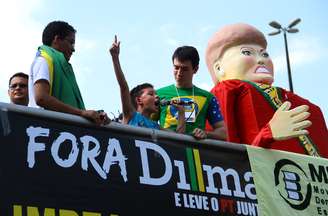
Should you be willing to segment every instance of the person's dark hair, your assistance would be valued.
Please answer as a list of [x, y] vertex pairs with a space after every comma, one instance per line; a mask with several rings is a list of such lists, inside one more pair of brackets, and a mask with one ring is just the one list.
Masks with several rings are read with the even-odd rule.
[[176, 59], [180, 61], [186, 61], [190, 60], [192, 64], [193, 68], [194, 68], [199, 65], [199, 60], [200, 60], [198, 52], [196, 48], [191, 46], [181, 46], [183, 47], [178, 47], [174, 52], [172, 56], [172, 60], [173, 62], [175, 58]]
[[144, 89], [149, 88], [154, 88], [153, 85], [152, 85], [148, 83], [145, 83], [138, 85], [131, 90], [130, 93], [130, 97], [132, 104], [135, 109], [137, 109], [137, 106], [136, 97], [138, 97], [142, 95]]
[[10, 85], [10, 84], [13, 78], [16, 77], [20, 77], [24, 78], [28, 80], [28, 77], [30, 77], [26, 74], [22, 72], [18, 72], [14, 74], [10, 77], [9, 82], [9, 87]]
[[54, 39], [56, 35], [58, 35], [60, 39], [64, 39], [65, 37], [71, 33], [76, 33], [76, 30], [70, 25], [66, 22], [62, 21], [52, 21], [54, 22], [50, 22], [45, 28], [42, 35], [42, 42], [44, 45], [51, 46], [52, 42]]

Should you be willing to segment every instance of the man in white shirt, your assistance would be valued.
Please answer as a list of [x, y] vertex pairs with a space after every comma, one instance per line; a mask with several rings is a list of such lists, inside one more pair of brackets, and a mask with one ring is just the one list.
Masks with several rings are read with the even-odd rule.
[[72, 67], [68, 62], [75, 49], [74, 50], [75, 40], [75, 29], [67, 23], [62, 21], [55, 21], [48, 24], [43, 31], [42, 39], [43, 45], [38, 48], [37, 55], [32, 65], [30, 74], [29, 85], [29, 95], [30, 99], [29, 106], [42, 108], [81, 116], [90, 120], [98, 124], [103, 124], [109, 121], [106, 113], [93, 110], [86, 110], [84, 106], [83, 100], [76, 81]]

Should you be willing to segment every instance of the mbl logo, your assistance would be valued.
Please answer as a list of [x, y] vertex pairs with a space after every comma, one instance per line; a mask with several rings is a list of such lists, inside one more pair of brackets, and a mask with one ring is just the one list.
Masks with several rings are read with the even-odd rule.
[[312, 194], [312, 189], [311, 185], [308, 181], [308, 177], [304, 171], [299, 165], [292, 161], [287, 159], [282, 159], [277, 162], [274, 169], [275, 185], [277, 188], [279, 195], [284, 199], [286, 203], [294, 209], [299, 210], [304, 210], [309, 206]]
[[283, 175], [284, 177], [283, 179], [285, 183], [285, 188], [288, 195], [288, 198], [293, 200], [300, 201], [304, 198], [303, 197], [301, 191], [301, 186], [299, 182], [300, 182], [300, 177], [297, 173], [293, 172], [287, 171], [282, 170]]

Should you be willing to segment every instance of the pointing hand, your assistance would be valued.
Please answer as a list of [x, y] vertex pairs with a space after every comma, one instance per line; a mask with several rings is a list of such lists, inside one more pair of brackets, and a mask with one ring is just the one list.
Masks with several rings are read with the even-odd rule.
[[115, 35], [114, 41], [110, 49], [109, 50], [109, 51], [112, 56], [113, 57], [117, 57], [119, 56], [120, 48], [120, 41], [117, 40], [117, 35]]

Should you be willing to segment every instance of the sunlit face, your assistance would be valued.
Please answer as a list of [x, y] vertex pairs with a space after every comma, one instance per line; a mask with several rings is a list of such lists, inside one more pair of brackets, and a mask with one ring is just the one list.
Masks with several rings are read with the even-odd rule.
[[254, 82], [267, 84], [271, 85], [274, 79], [273, 76], [273, 64], [271, 59], [265, 49], [259, 45], [255, 44], [243, 44], [241, 45], [232, 47], [227, 49], [223, 55], [219, 61], [218, 59], [218, 64], [222, 73], [221, 80], [235, 79], [252, 81]]
[[70, 32], [66, 37], [62, 39], [58, 38], [54, 39], [57, 41], [53, 44], [53, 48], [54, 48], [59, 51], [63, 53], [67, 61], [69, 61], [72, 55], [75, 50], [75, 34], [74, 32]]
[[23, 105], [27, 105], [28, 103], [28, 81], [26, 78], [17, 76], [13, 78], [12, 79], [9, 86], [8, 94], [12, 103], [17, 104]]
[[175, 58], [173, 61], [173, 70], [176, 83], [178, 87], [190, 87], [192, 86], [192, 82], [193, 76], [197, 71], [198, 70], [198, 66], [194, 68], [193, 67], [192, 63], [190, 60], [184, 61], [179, 61], [179, 60]]
[[155, 91], [153, 88], [149, 87], [142, 90], [142, 94], [139, 97], [138, 101], [138, 105], [142, 107], [142, 109], [143, 109], [150, 113], [153, 113], [158, 111], [158, 107], [156, 101], [158, 100], [158, 96], [157, 96]]

